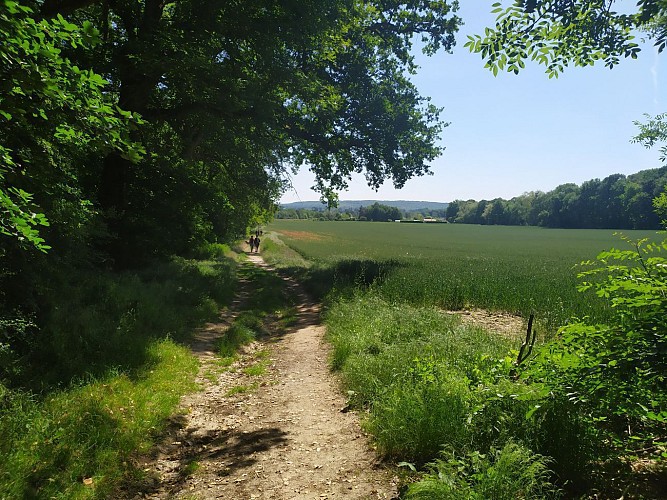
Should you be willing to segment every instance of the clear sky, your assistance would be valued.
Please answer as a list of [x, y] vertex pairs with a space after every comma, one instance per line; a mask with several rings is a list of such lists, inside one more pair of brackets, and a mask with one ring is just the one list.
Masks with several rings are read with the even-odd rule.
[[[457, 44], [452, 54], [440, 53], [430, 58], [420, 54], [416, 57], [421, 69], [412, 79], [422, 95], [431, 97], [434, 105], [445, 108], [441, 117], [451, 124], [444, 129], [440, 142], [445, 148], [443, 155], [431, 163], [434, 175], [414, 178], [401, 190], [394, 190], [389, 181], [377, 193], [367, 186], [362, 176], [354, 177], [347, 192], [340, 193], [340, 200], [420, 200], [449, 202], [455, 199], [477, 199], [510, 198], [529, 191], [549, 191], [561, 184], [572, 182], [579, 184], [593, 178], [603, 178], [614, 173], [629, 174], [646, 169], [660, 167], [658, 147], [650, 150], [629, 141], [638, 132], [633, 120], [644, 120], [644, 112], [653, 115], [667, 111], [667, 52], [659, 55], [652, 45], [645, 45], [637, 60], [625, 59], [611, 70], [600, 64], [593, 67], [570, 67], [557, 79], [549, 79], [542, 66], [529, 62], [519, 75], [500, 73], [495, 77], [486, 69], [480, 56], [463, 47], [468, 35], [482, 33], [484, 26], [493, 26], [495, 17], [490, 13], [492, 1], [462, 0], [458, 14], [466, 23], [457, 35]], [[280, 202], [317, 200], [320, 196], [309, 188], [314, 184], [312, 173], [303, 168], [293, 180], [294, 189], [285, 193]], [[634, 1], [620, 3], [634, 6]]]

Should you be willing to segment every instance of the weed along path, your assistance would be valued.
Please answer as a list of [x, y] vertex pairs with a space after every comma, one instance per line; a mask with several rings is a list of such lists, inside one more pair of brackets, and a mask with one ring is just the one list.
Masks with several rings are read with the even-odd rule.
[[[289, 325], [273, 330], [271, 323], [279, 324], [279, 317], [268, 315], [263, 323], [269, 327], [268, 334], [258, 341], [243, 346], [236, 361], [226, 368], [214, 351], [217, 340], [229, 332], [231, 323], [241, 315], [257, 291], [257, 276], [246, 270], [237, 301], [217, 324], [211, 324], [202, 330], [193, 348], [202, 361], [198, 381], [204, 389], [188, 396], [182, 402], [182, 413], [174, 419], [167, 437], [151, 459], [146, 459], [140, 464], [149, 479], [140, 492], [132, 494], [129, 498], [248, 499], [389, 499], [397, 496], [397, 478], [381, 466], [365, 435], [361, 432], [357, 415], [345, 411], [346, 401], [328, 367], [328, 345], [323, 341], [324, 327], [320, 323], [320, 306], [310, 301], [297, 283], [284, 277], [283, 295], [291, 301]], [[249, 259], [259, 273], [277, 278], [258, 255], [250, 255]]]

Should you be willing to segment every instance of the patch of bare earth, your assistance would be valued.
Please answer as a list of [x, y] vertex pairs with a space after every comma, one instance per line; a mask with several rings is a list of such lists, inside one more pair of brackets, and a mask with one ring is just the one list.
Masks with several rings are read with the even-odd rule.
[[481, 309], [470, 309], [472, 310], [446, 311], [447, 314], [458, 315], [463, 323], [481, 327], [488, 331], [493, 332], [508, 338], [513, 339], [519, 338], [525, 335], [526, 327], [526, 320], [518, 316], [512, 315], [508, 313], [496, 311], [489, 311]]
[[[299, 299], [297, 322], [281, 335], [246, 347], [238, 361], [228, 370], [222, 369], [213, 351], [215, 339], [222, 335], [248, 292], [249, 284], [243, 284], [239, 301], [219, 324], [211, 324], [201, 331], [193, 348], [202, 362], [198, 378], [203, 390], [182, 399], [182, 413], [174, 421], [166, 438], [150, 459], [144, 459], [140, 464], [150, 480], [144, 482], [139, 493], [128, 494], [128, 498], [251, 499], [377, 499], [394, 498], [397, 494], [397, 478], [380, 463], [366, 436], [360, 429], [356, 413], [340, 411], [347, 406], [337, 381], [328, 369], [329, 346], [323, 340], [324, 328], [320, 323], [320, 306], [310, 301], [295, 282], [287, 281], [291, 293]], [[248, 367], [259, 364], [266, 366], [267, 372], [261, 375], [251, 375]], [[258, 255], [249, 255], [256, 265], [265, 265]]]

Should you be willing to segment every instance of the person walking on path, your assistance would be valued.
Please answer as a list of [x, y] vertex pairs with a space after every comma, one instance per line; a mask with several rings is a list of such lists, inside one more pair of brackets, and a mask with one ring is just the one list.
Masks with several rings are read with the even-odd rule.
[[254, 239], [255, 251], [258, 252], [259, 252], [260, 239], [257, 235]]
[[250, 247], [250, 252], [251, 254], [254, 250], [256, 242], [255, 241], [255, 237], [252, 235], [251, 234], [249, 241], [247, 241]]

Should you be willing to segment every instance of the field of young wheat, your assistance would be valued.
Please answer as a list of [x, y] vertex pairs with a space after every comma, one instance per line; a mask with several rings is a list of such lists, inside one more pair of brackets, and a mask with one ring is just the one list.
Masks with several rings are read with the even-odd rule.
[[[532, 312], [543, 326], [554, 330], [571, 316], [591, 316], [604, 319], [606, 306], [593, 295], [583, 295], [576, 290], [578, 264], [585, 260], [592, 259], [602, 250], [615, 246], [628, 246], [611, 230], [566, 230], [529, 227], [484, 226], [445, 224], [412, 224], [278, 220], [270, 227], [279, 233], [282, 240], [307, 259], [340, 271], [339, 276], [353, 266], [359, 274], [356, 278], [372, 282], [384, 298], [391, 301], [409, 303], [413, 305], [432, 305], [455, 310], [470, 307], [505, 311], [527, 318]], [[653, 231], [626, 231], [626, 235], [634, 239], [657, 236]]]

